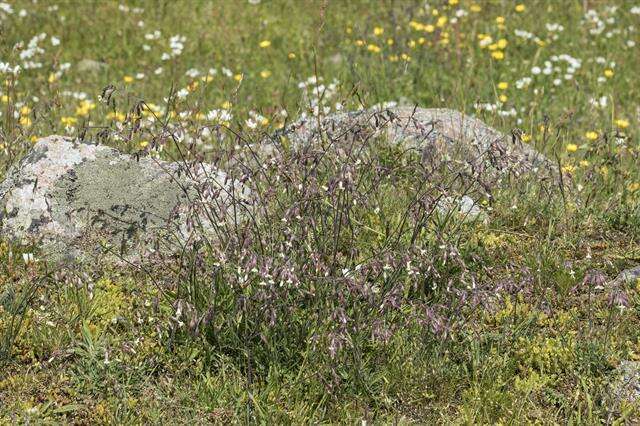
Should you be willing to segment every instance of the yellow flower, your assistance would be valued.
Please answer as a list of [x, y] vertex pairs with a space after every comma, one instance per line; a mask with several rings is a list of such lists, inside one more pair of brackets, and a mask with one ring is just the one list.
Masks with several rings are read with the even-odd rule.
[[494, 59], [499, 60], [505, 59], [504, 58], [504, 53], [501, 51], [493, 51], [491, 55]]
[[260, 76], [264, 79], [265, 79], [271, 76], [271, 71], [267, 70], [263, 70], [260, 72]]
[[505, 23], [505, 18], [501, 16], [497, 16], [495, 20], [497, 24], [501, 25]]
[[30, 141], [33, 143], [35, 143], [38, 139], [39, 138], [35, 135], [33, 135], [30, 137]]
[[628, 190], [631, 192], [634, 192], [640, 190], [640, 183], [636, 182], [632, 183], [631, 182], [628, 186]]
[[499, 41], [498, 39], [497, 45], [499, 49], [505, 49], [508, 43], [506, 39], [500, 39]]
[[604, 76], [608, 78], [610, 78], [614, 75], [614, 71], [611, 69], [605, 69], [604, 72]]
[[407, 62], [410, 62], [411, 61], [411, 57], [405, 53], [404, 53], [402, 54], [401, 55], [401, 59], [402, 59]]
[[25, 105], [20, 108], [20, 114], [24, 116], [24, 115], [28, 115], [31, 111], [31, 108]]
[[445, 26], [448, 20], [449, 19], [445, 16], [442, 16], [438, 18], [436, 25], [437, 27], [441, 28]]
[[364, 41], [359, 39], [355, 41], [356, 46], [359, 46], [360, 47], [365, 45], [365, 42]]
[[267, 47], [271, 46], [271, 41], [267, 40], [264, 40], [259, 43], [259, 47], [263, 48], [267, 48]]
[[199, 86], [199, 82], [198, 81], [194, 81], [189, 84], [188, 83], [187, 90], [190, 92], [194, 92], [197, 88]]
[[2, 95], [0, 98], [0, 100], [4, 103], [8, 103], [9, 99], [8, 95]]
[[383, 34], [384, 32], [384, 28], [380, 27], [375, 27], [373, 32], [375, 36], [379, 36]]
[[519, 13], [524, 12], [526, 8], [524, 4], [519, 4], [515, 6], [515, 11]]
[[122, 112], [118, 111], [111, 111], [106, 115], [107, 119], [116, 120], [114, 121], [122, 122], [125, 120], [126, 116]]
[[424, 26], [424, 31], [428, 33], [431, 33], [435, 31], [435, 26], [431, 24], [426, 24], [428, 25]]
[[508, 89], [509, 85], [507, 82], [499, 82], [497, 86], [499, 90], [504, 90]]
[[480, 5], [476, 4], [472, 4], [470, 7], [470, 10], [475, 13], [477, 13], [481, 11], [482, 9]]
[[21, 116], [19, 120], [20, 125], [24, 126], [22, 127], [27, 127], [31, 126], [32, 122], [31, 118], [27, 116]]
[[585, 160], [581, 160], [579, 164], [580, 164], [581, 167], [586, 167], [590, 165], [589, 161]]
[[127, 76], [129, 75], [123, 77], [123, 81], [127, 84], [129, 84], [133, 82], [134, 80], [135, 79], [131, 76]]
[[288, 58], [291, 59], [295, 59], [296, 57], [295, 53], [291, 52], [288, 54]]
[[448, 1], [449, 5], [453, 6], [458, 4], [459, 2], [459, 0], [450, 0]]
[[506, 95], [502, 94], [500, 96], [499, 94], [498, 100], [499, 98], [500, 102], [504, 102], [503, 103], [507, 101], [508, 99], [508, 97]]
[[61, 123], [65, 126], [72, 126], [77, 123], [77, 118], [73, 117], [62, 117], [61, 119]]
[[140, 148], [144, 148], [149, 145], [149, 141], [143, 140], [145, 141], [140, 141], [139, 144]]
[[531, 135], [527, 133], [523, 133], [521, 137], [522, 142], [528, 143], [527, 142], [531, 141], [532, 137]]
[[82, 100], [76, 109], [76, 115], [81, 116], [87, 116], [91, 110], [95, 109], [96, 105], [91, 101], [87, 100]]
[[410, 40], [408, 43], [408, 47], [413, 48], [415, 48], [416, 44], [415, 40]]
[[388, 58], [390, 62], [397, 62], [399, 58], [397, 55], [390, 55], [389, 58]]
[[575, 144], [568, 144], [566, 147], [566, 151], [570, 153], [576, 152], [578, 150], [578, 146]]
[[346, 30], [345, 30], [347, 34], [351, 34], [352, 32], [352, 28], [350, 27], [346, 27]]
[[569, 164], [562, 166], [562, 172], [567, 173], [573, 173], [575, 170], [575, 166], [570, 164]]
[[241, 82], [243, 79], [243, 74], [241, 73], [239, 73], [234, 75], [234, 79], [239, 82]]
[[627, 128], [629, 125], [629, 121], [625, 119], [616, 119], [615, 122], [616, 126], [622, 129]]
[[371, 52], [378, 53], [381, 51], [381, 48], [374, 44], [370, 44], [367, 46], [367, 50]]
[[51, 83], [55, 82], [57, 79], [57, 78], [56, 74], [52, 73], [50, 73], [48, 78], [48, 82]]
[[394, 39], [392, 38], [388, 38], [387, 41], [387, 45], [391, 46], [392, 45], [394, 44]]
[[594, 131], [589, 131], [585, 133], [585, 137], [589, 140], [596, 140], [598, 137], [598, 133]]
[[204, 83], [208, 83], [212, 81], [213, 81], [213, 76], [208, 74], [209, 75], [202, 76], [201, 79]]
[[221, 105], [222, 108], [225, 109], [230, 109], [232, 107], [232, 103], [228, 101], [224, 101]]

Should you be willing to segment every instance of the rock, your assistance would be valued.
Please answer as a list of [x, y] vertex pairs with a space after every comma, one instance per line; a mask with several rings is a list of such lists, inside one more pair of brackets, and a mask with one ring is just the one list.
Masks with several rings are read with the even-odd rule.
[[244, 204], [248, 192], [238, 184], [232, 184], [226, 174], [208, 165], [188, 167], [147, 157], [136, 158], [109, 147], [81, 142], [58, 136], [51, 136], [38, 141], [30, 152], [17, 164], [12, 167], [0, 187], [0, 223], [4, 235], [21, 244], [39, 244], [42, 254], [54, 261], [78, 259], [104, 252], [115, 253], [128, 261], [141, 260], [145, 252], [154, 248], [160, 239], [166, 246], [183, 244], [191, 238], [190, 228], [197, 222], [206, 230], [211, 230], [212, 224], [198, 208], [208, 204], [218, 206], [216, 220], [225, 215], [233, 203]]
[[83, 72], [99, 72], [107, 68], [108, 66], [106, 63], [89, 59], [83, 59], [78, 62], [76, 66], [78, 71]]
[[630, 284], [634, 283], [638, 280], [640, 280], [640, 266], [635, 267], [624, 270], [613, 280], [613, 284]]
[[[610, 386], [610, 393], [607, 399], [612, 409], [612, 414], [617, 412], [618, 414], [625, 411], [629, 408], [634, 408], [637, 410], [640, 406], [640, 362], [636, 361], [625, 361], [621, 362], [614, 372], [613, 380]], [[628, 419], [632, 424], [636, 424], [640, 419], [636, 416], [632, 419]]]
[[[305, 117], [274, 136], [288, 137], [293, 146], [305, 145], [324, 138], [330, 141], [361, 140], [385, 137], [392, 143], [408, 149], [415, 149], [421, 152], [424, 161], [436, 165], [444, 161], [452, 161], [458, 163], [466, 174], [485, 179], [490, 183], [508, 176], [516, 176], [533, 171], [539, 179], [554, 177], [555, 166], [551, 161], [528, 145], [505, 135], [490, 127], [480, 120], [451, 109], [432, 109], [408, 107], [395, 107], [378, 110], [365, 110], [333, 114], [320, 119], [316, 117]], [[259, 149], [267, 153], [275, 150], [263, 141]]]
[[437, 203], [436, 208], [439, 213], [443, 215], [447, 215], [451, 212], [455, 212], [457, 214], [465, 221], [469, 221], [480, 220], [484, 221], [488, 219], [487, 215], [475, 201], [470, 196], [465, 195], [459, 198], [451, 197], [444, 197]]
[[[329, 143], [335, 146], [351, 146], [366, 147], [367, 142], [382, 139], [405, 150], [413, 150], [420, 153], [423, 164], [435, 172], [440, 171], [451, 176], [460, 176], [459, 188], [452, 188], [452, 194], [464, 195], [462, 209], [467, 209], [466, 219], [475, 218], [477, 214], [486, 219], [486, 214], [479, 211], [475, 201], [465, 194], [473, 196], [477, 200], [481, 198], [492, 199], [492, 189], [502, 187], [505, 180], [524, 175], [535, 178], [536, 182], [551, 181], [555, 184], [558, 178], [557, 168], [554, 163], [525, 143], [514, 137], [506, 135], [488, 126], [480, 120], [451, 109], [434, 109], [400, 106], [394, 107], [336, 113], [321, 118], [306, 116], [251, 149], [266, 158], [279, 152], [278, 145], [284, 136], [294, 149], [307, 146], [320, 147]], [[441, 179], [446, 176], [434, 174], [433, 179]], [[469, 210], [468, 205], [476, 206]]]

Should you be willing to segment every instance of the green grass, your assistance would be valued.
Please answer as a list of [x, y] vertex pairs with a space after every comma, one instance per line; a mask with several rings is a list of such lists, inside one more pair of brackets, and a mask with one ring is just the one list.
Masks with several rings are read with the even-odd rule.
[[[332, 331], [332, 300], [285, 299], [278, 313], [291, 312], [287, 323], [266, 327], [258, 301], [243, 311], [233, 304], [236, 296], [223, 279], [153, 271], [149, 274], [106, 266], [63, 274], [40, 261], [26, 265], [21, 254], [33, 250], [3, 242], [0, 254], [0, 423], [50, 422], [93, 423], [343, 423], [423, 423], [578, 424], [637, 420], [637, 407], [612, 404], [610, 388], [620, 361], [640, 359], [640, 286], [631, 282], [622, 289], [630, 300], [625, 310], [610, 303], [611, 291], [594, 291], [582, 281], [589, 270], [599, 269], [610, 279], [640, 260], [640, 186], [638, 130], [640, 94], [635, 75], [640, 66], [638, 17], [629, 2], [529, 1], [521, 13], [509, 2], [469, 2], [431, 1], [432, 10], [417, 2], [263, 0], [255, 6], [243, 1], [131, 1], [122, 9], [117, 2], [12, 2], [13, 14], [0, 14], [0, 63], [23, 64], [20, 53], [36, 34], [47, 33], [32, 61], [42, 63], [40, 68], [0, 74], [0, 161], [3, 171], [23, 155], [38, 137], [56, 133], [99, 138], [108, 130], [105, 142], [126, 151], [138, 151], [156, 136], [163, 122], [182, 128], [205, 159], [235, 142], [228, 136], [202, 135], [203, 126], [223, 124], [251, 138], [270, 133], [308, 111], [313, 101], [334, 112], [338, 101], [345, 110], [392, 101], [466, 111], [508, 134], [515, 126], [524, 129], [527, 141], [560, 163], [568, 188], [546, 187], [534, 178], [494, 188], [493, 200], [485, 200], [489, 223], [434, 222], [420, 236], [421, 244], [434, 255], [433, 291], [405, 286], [408, 300], [449, 303], [444, 287], [466, 288], [472, 276], [485, 297], [479, 306], [469, 302], [445, 306], [455, 320], [445, 338], [417, 322], [402, 322], [416, 313], [412, 304], [379, 318], [364, 303], [348, 300], [354, 322], [368, 326], [377, 318], [396, 326], [388, 342], [371, 339], [368, 328], [352, 331], [344, 349], [332, 358], [321, 348]], [[362, 253], [376, 253], [393, 226], [398, 226], [414, 177], [412, 158], [380, 195], [382, 219], [357, 212], [368, 228], [350, 243]], [[189, 299], [202, 314], [218, 296], [212, 327], [196, 334], [175, 325], [175, 298]], [[319, 99], [298, 85], [315, 76], [329, 87]], [[156, 120], [134, 133], [128, 131], [139, 116], [146, 121], [154, 114], [134, 110], [143, 101], [153, 108]], [[163, 61], [162, 54], [171, 52], [170, 37], [185, 36], [182, 52]], [[77, 65], [86, 58], [107, 64], [96, 71], [81, 71]], [[381, 163], [395, 165], [396, 153], [380, 148]], [[116, 88], [109, 102], [100, 102], [99, 96], [108, 84]], [[478, 103], [493, 105], [505, 114], [474, 108]], [[594, 9], [604, 29], [582, 9], [586, 5]], [[216, 118], [213, 109], [226, 109], [233, 118]], [[215, 280], [222, 290], [212, 296], [208, 280]], [[459, 255], [445, 258], [444, 245], [455, 248]], [[538, 41], [517, 36], [515, 30], [531, 32]], [[550, 31], [548, 24], [560, 24], [564, 31]], [[89, 104], [71, 95], [84, 92]], [[551, 75], [544, 74], [545, 61], [551, 62]]]

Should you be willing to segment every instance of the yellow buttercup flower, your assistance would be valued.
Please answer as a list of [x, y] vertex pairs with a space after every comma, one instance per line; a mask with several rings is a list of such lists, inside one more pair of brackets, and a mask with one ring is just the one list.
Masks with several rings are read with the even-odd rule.
[[125, 114], [119, 111], [111, 111], [106, 115], [107, 119], [116, 120], [114, 121], [122, 122], [124, 121], [126, 117]]
[[524, 4], [519, 4], [515, 6], [515, 11], [519, 13], [524, 12], [526, 8]]
[[616, 126], [622, 129], [627, 128], [629, 125], [629, 121], [625, 119], [616, 119], [615, 122]]
[[576, 152], [578, 150], [578, 146], [575, 144], [568, 144], [566, 147], [566, 151], [570, 153]]
[[134, 80], [135, 79], [131, 76], [125, 76], [124, 75], [123, 80], [126, 84], [129, 84], [133, 82]]
[[77, 118], [73, 117], [62, 117], [61, 119], [61, 123], [65, 126], [72, 126], [77, 123]]
[[634, 192], [640, 190], [640, 183], [636, 182], [632, 183], [631, 182], [628, 186], [628, 190], [631, 192]]
[[264, 40], [259, 43], [259, 47], [263, 48], [267, 48], [267, 47], [271, 46], [271, 41], [267, 40]]
[[509, 85], [507, 82], [499, 82], [497, 86], [499, 90], [504, 90], [508, 89]]
[[497, 24], [501, 25], [505, 23], [505, 18], [501, 16], [497, 16], [495, 20]]
[[260, 76], [264, 79], [265, 79], [271, 76], [271, 71], [267, 70], [263, 70], [260, 72]]
[[504, 58], [504, 53], [501, 51], [495, 51], [491, 53], [491, 55], [494, 59], [499, 60], [505, 59]]
[[614, 75], [614, 71], [611, 69], [605, 69], [604, 72], [604, 76], [608, 78], [610, 78]]
[[375, 27], [373, 32], [375, 36], [379, 36], [383, 34], [384, 32], [384, 28], [380, 27]]
[[589, 131], [585, 133], [585, 137], [589, 140], [596, 140], [598, 137], [598, 133], [594, 131]]

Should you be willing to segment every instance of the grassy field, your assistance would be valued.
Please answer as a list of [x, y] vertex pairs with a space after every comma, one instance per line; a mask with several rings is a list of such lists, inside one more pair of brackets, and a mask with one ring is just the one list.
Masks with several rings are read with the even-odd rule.
[[[327, 196], [293, 225], [276, 219], [264, 230], [269, 246], [251, 242], [242, 251], [187, 255], [173, 266], [144, 272], [105, 265], [88, 265], [65, 271], [40, 260], [37, 249], [0, 242], [0, 423], [146, 424], [151, 423], [325, 423], [594, 424], [638, 421], [638, 408], [611, 397], [620, 362], [640, 360], [640, 283], [609, 284], [618, 273], [640, 261], [640, 184], [638, 124], [640, 117], [640, 4], [632, 1], [339, 1], [268, 0], [208, 1], [0, 1], [0, 160], [2, 175], [43, 135], [62, 134], [98, 140], [132, 153], [156, 146], [163, 128], [171, 125], [188, 155], [213, 161], [237, 142], [231, 135], [257, 141], [302, 115], [398, 104], [453, 108], [474, 115], [507, 134], [517, 127], [525, 132], [521, 138], [558, 164], [566, 184], [544, 183], [532, 176], [506, 182], [480, 201], [488, 217], [484, 222], [413, 214], [410, 197], [419, 178], [417, 160], [380, 145], [373, 169], [354, 164], [355, 174], [376, 191], [351, 210], [340, 197]], [[267, 172], [302, 183], [290, 161]], [[342, 168], [328, 163], [317, 183], [329, 185]], [[301, 202], [303, 195], [286, 193], [273, 204]], [[299, 273], [284, 285], [276, 277], [289, 267]], [[375, 171], [384, 169], [390, 178], [379, 183]], [[322, 276], [301, 273], [312, 263]], [[351, 230], [339, 228], [345, 213]], [[171, 159], [175, 146], [159, 154]]]

